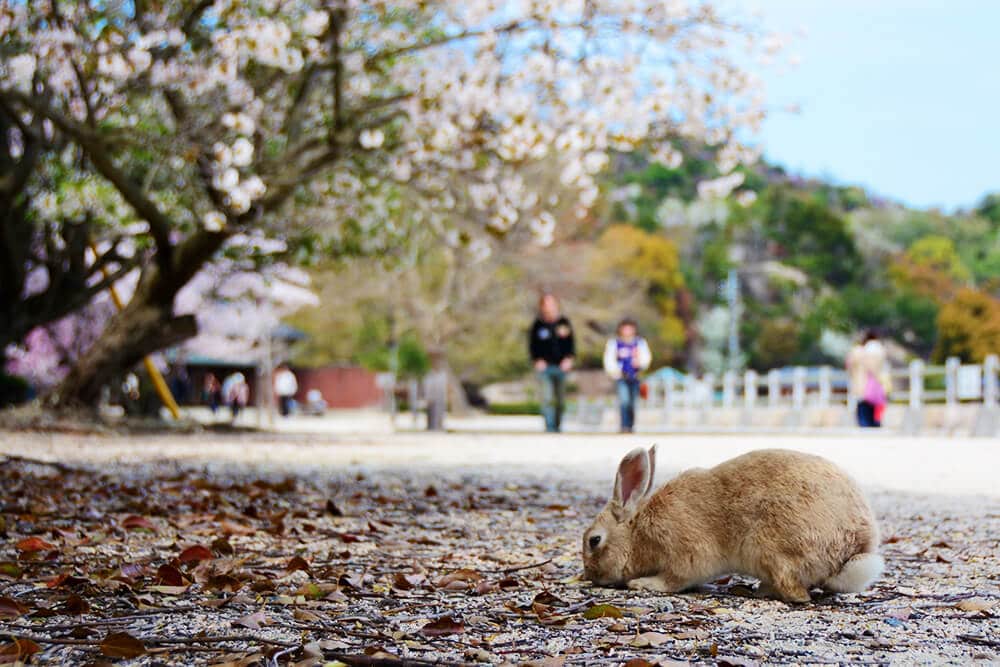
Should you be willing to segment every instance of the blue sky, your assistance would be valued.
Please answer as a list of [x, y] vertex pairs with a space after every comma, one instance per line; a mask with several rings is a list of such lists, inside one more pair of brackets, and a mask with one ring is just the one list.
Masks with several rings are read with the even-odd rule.
[[[775, 67], [765, 73], [769, 104], [777, 108], [766, 124], [762, 136], [766, 157], [800, 173], [863, 186], [882, 196], [918, 207], [968, 208], [989, 191], [1000, 191], [1000, 0], [723, 0], [722, 5], [760, 12], [760, 22], [768, 28], [791, 34], [804, 27], [806, 35], [794, 35], [786, 53], [799, 56], [799, 65]], [[776, 110], [791, 103], [801, 107], [797, 114]]]

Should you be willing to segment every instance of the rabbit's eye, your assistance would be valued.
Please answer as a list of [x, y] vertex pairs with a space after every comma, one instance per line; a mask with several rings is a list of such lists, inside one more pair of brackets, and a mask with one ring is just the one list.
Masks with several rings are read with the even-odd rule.
[[589, 538], [589, 546], [592, 550], [596, 548], [600, 544], [601, 540], [601, 535], [594, 535]]

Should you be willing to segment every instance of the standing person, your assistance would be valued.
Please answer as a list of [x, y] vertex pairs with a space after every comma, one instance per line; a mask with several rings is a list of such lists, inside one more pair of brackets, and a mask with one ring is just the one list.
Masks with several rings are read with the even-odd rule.
[[857, 422], [860, 427], [880, 427], [882, 414], [887, 403], [887, 397], [891, 381], [886, 349], [874, 330], [867, 330], [860, 343], [854, 346], [849, 353], [846, 360], [846, 368], [849, 375], [852, 394], [857, 400]]
[[531, 328], [529, 338], [529, 351], [533, 366], [541, 385], [541, 404], [547, 432], [559, 432], [561, 428], [561, 420], [565, 402], [565, 392], [566, 374], [572, 369], [575, 350], [573, 329], [568, 319], [561, 315], [559, 301], [552, 293], [542, 294], [539, 303], [538, 314]]
[[249, 386], [246, 381], [244, 375], [240, 372], [235, 372], [226, 377], [222, 386], [222, 392], [231, 411], [232, 420], [235, 421], [240, 411], [247, 406], [249, 395]]
[[603, 364], [606, 372], [615, 382], [620, 411], [620, 433], [633, 433], [635, 418], [635, 408], [640, 386], [639, 374], [648, 368], [652, 359], [650, 349], [645, 339], [639, 336], [636, 321], [626, 317], [618, 325], [615, 336], [607, 341], [603, 358]]
[[286, 364], [281, 364], [276, 371], [274, 377], [274, 384], [275, 392], [278, 397], [280, 414], [284, 417], [288, 417], [291, 413], [294, 402], [294, 397], [298, 390], [297, 380], [295, 375]]
[[215, 415], [223, 400], [222, 387], [216, 375], [209, 371], [205, 376], [203, 384], [203, 402], [209, 407], [212, 414]]

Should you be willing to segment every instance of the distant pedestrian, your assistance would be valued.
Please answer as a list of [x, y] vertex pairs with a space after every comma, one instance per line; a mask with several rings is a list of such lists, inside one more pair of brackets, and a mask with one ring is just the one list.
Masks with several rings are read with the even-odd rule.
[[603, 357], [603, 364], [606, 372], [616, 382], [616, 390], [620, 411], [620, 432], [631, 433], [634, 429], [636, 404], [640, 390], [640, 374], [649, 367], [652, 359], [650, 350], [646, 340], [638, 335], [637, 324], [633, 319], [625, 318], [618, 324], [616, 336], [607, 341]]
[[241, 411], [245, 408], [248, 403], [249, 397], [249, 386], [246, 381], [245, 376], [240, 372], [235, 372], [226, 377], [222, 386], [222, 392], [228, 406], [230, 407], [232, 418], [235, 421]]
[[561, 315], [559, 301], [553, 294], [546, 293], [539, 299], [539, 312], [531, 328], [529, 338], [529, 351], [533, 366], [541, 385], [541, 406], [547, 432], [559, 432], [561, 428], [561, 420], [565, 405], [566, 374], [572, 369], [575, 352], [574, 333], [569, 320]]
[[880, 427], [884, 410], [887, 404], [891, 381], [886, 349], [874, 330], [870, 330], [865, 333], [860, 343], [854, 346], [849, 353], [846, 360], [846, 367], [849, 375], [852, 394], [857, 400], [857, 422], [860, 427]]
[[280, 414], [284, 417], [288, 417], [292, 411], [294, 403], [294, 397], [298, 390], [297, 380], [295, 375], [286, 364], [281, 364], [276, 371], [274, 377], [274, 384], [275, 392], [278, 398]]
[[215, 415], [223, 401], [222, 387], [217, 377], [214, 373], [210, 372], [205, 375], [203, 384], [202, 397], [203, 402], [208, 406], [213, 415]]

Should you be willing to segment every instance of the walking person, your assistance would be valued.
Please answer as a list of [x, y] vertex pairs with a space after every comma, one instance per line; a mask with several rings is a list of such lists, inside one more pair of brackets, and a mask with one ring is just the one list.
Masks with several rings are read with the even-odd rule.
[[280, 364], [274, 375], [274, 389], [279, 401], [279, 409], [280, 413], [283, 417], [287, 417], [291, 414], [294, 404], [294, 397], [298, 390], [297, 380], [295, 375], [286, 364]]
[[891, 386], [891, 380], [886, 349], [874, 330], [869, 330], [864, 335], [860, 343], [854, 346], [848, 354], [846, 361], [846, 367], [850, 380], [851, 392], [857, 400], [856, 414], [858, 427], [881, 427], [882, 416], [888, 400], [888, 392]]
[[572, 369], [575, 352], [574, 333], [569, 320], [561, 315], [559, 301], [552, 293], [546, 293], [541, 296], [538, 307], [538, 314], [531, 328], [529, 338], [529, 353], [537, 376], [541, 386], [541, 406], [547, 432], [559, 432], [565, 404], [566, 374]]
[[635, 420], [635, 409], [640, 389], [640, 373], [649, 367], [652, 359], [651, 352], [646, 340], [639, 336], [636, 321], [626, 317], [618, 325], [615, 336], [607, 341], [603, 357], [604, 370], [616, 382], [616, 390], [620, 411], [620, 433], [633, 433]]

